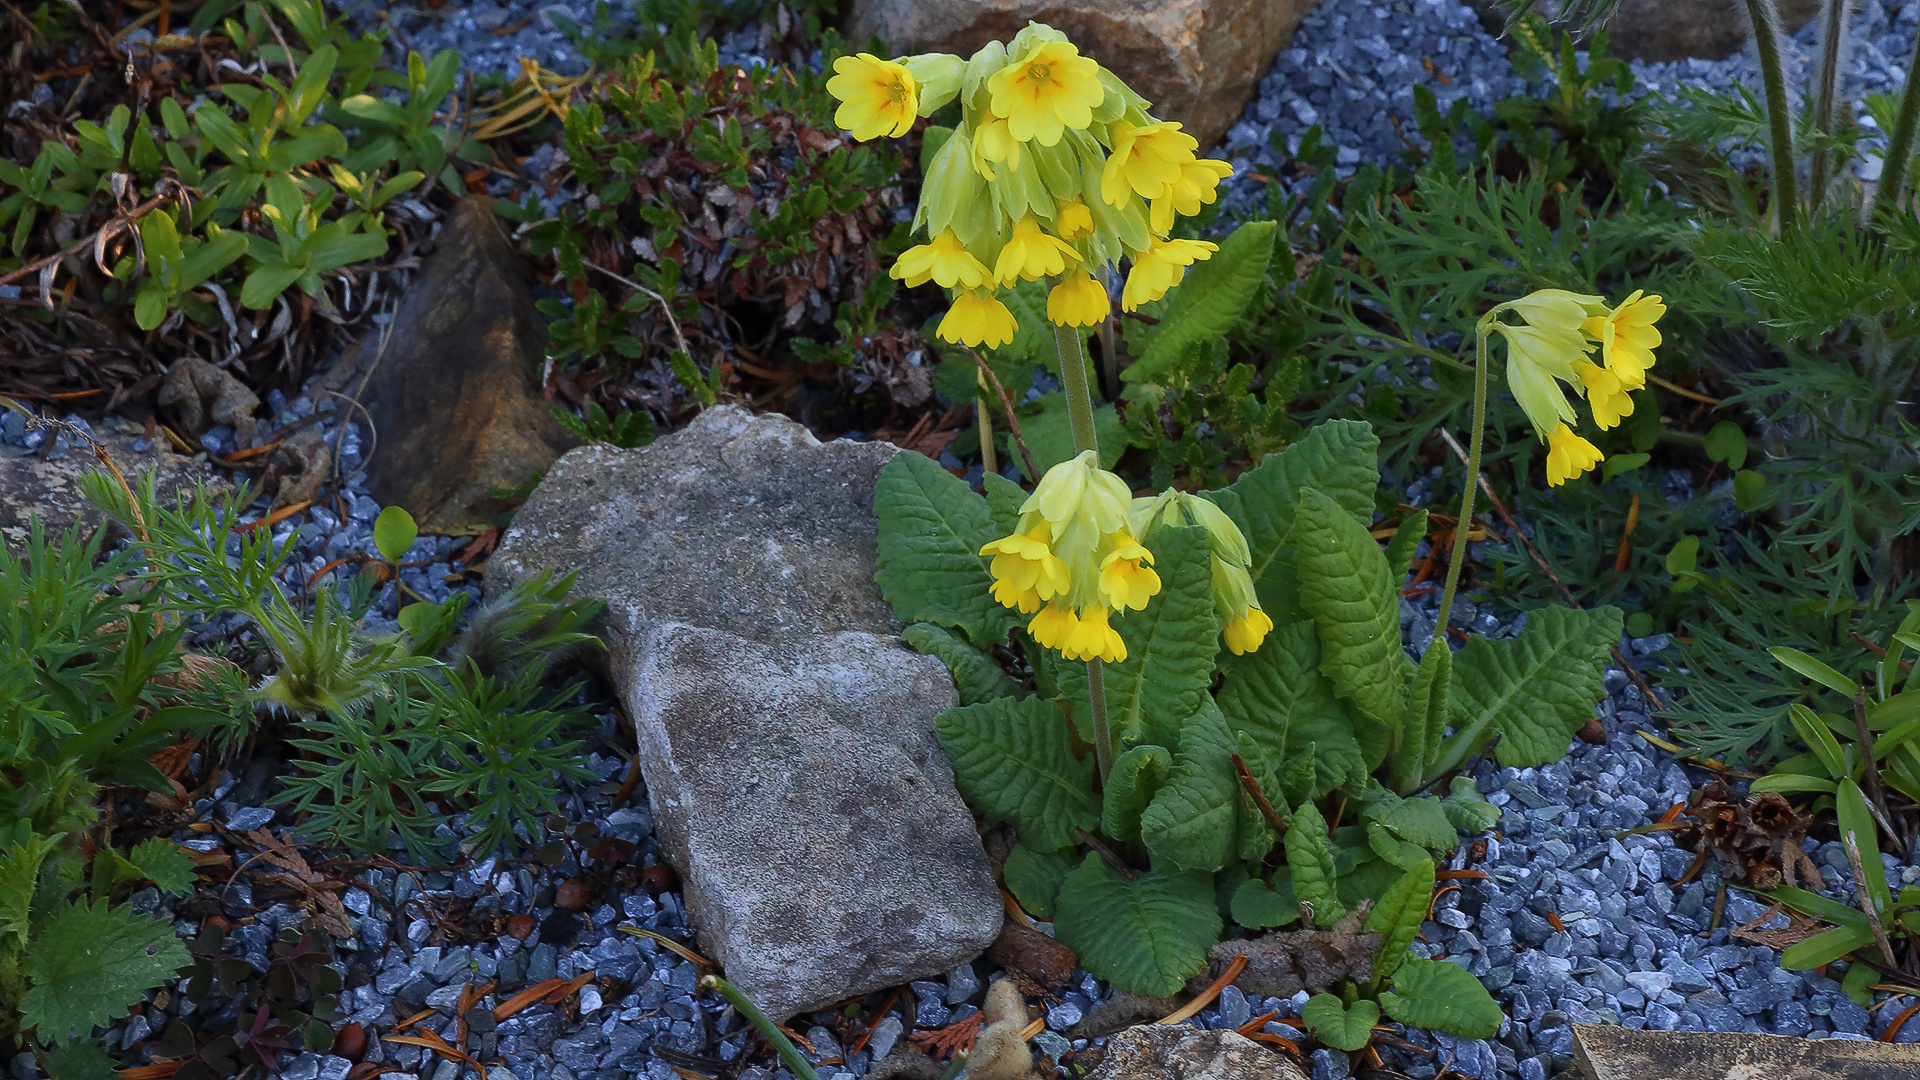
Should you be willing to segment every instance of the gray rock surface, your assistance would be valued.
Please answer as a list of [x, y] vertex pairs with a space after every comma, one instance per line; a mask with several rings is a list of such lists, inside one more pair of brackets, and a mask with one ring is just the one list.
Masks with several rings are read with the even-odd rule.
[[1231, 1030], [1201, 1030], [1183, 1025], [1148, 1024], [1131, 1027], [1111, 1037], [1100, 1065], [1088, 1076], [1088, 1080], [1306, 1080], [1304, 1074], [1288, 1060]]
[[1811, 1040], [1763, 1034], [1636, 1031], [1607, 1025], [1577, 1024], [1573, 1026], [1576, 1059], [1587, 1080], [1757, 1080], [1763, 1078], [1823, 1077], [1844, 1080], [1906, 1080], [1920, 1075], [1920, 1046], [1836, 1039]]
[[722, 406], [648, 447], [629, 451], [596, 444], [564, 455], [520, 511], [491, 564], [490, 589], [547, 568], [580, 569], [579, 592], [603, 599], [612, 675], [637, 730], [642, 764], [663, 850], [684, 878], [687, 908], [702, 945], [739, 987], [774, 1017], [783, 1018], [868, 991], [946, 972], [977, 955], [999, 932], [1002, 908], [981, 844], [932, 729], [932, 717], [957, 699], [941, 663], [903, 647], [873, 579], [877, 528], [871, 488], [893, 446], [818, 441], [792, 421]]
[[[84, 474], [102, 467], [84, 441], [44, 429], [25, 433], [35, 446], [31, 453], [0, 451], [0, 543], [16, 553], [29, 535], [30, 520], [37, 515], [51, 537], [78, 523], [90, 527], [102, 524], [106, 519], [82, 493], [77, 480]], [[156, 490], [161, 503], [170, 505], [178, 493], [189, 493], [203, 480], [216, 490], [226, 487], [203, 458], [190, 458], [167, 452], [146, 439], [129, 434], [94, 433], [130, 483], [137, 483], [141, 472], [157, 472]], [[54, 440], [52, 448], [43, 447], [43, 440]]]

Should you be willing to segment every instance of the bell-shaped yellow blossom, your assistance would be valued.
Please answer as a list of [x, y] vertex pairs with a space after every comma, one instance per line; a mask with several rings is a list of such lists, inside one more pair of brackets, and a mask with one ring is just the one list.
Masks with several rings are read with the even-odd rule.
[[918, 115], [928, 116], [955, 98], [961, 88], [966, 62], [954, 55], [942, 53], [927, 53], [908, 57], [899, 61], [916, 80], [918, 95]]
[[1176, 216], [1197, 216], [1204, 205], [1214, 203], [1219, 182], [1232, 175], [1232, 164], [1216, 159], [1196, 159], [1181, 166], [1179, 177], [1151, 201], [1150, 225], [1155, 233], [1163, 235], [1172, 229]]
[[1111, 303], [1106, 289], [1084, 269], [1067, 277], [1049, 291], [1046, 316], [1051, 323], [1062, 326], [1094, 326], [1100, 324], [1111, 312]]
[[1262, 609], [1250, 574], [1252, 561], [1248, 543], [1232, 518], [1211, 501], [1172, 488], [1158, 496], [1133, 500], [1129, 513], [1131, 527], [1143, 539], [1149, 539], [1160, 526], [1170, 524], [1194, 524], [1206, 527], [1209, 536], [1210, 566], [1215, 611], [1226, 645], [1237, 655], [1255, 651], [1274, 625]]
[[1015, 533], [983, 546], [981, 555], [993, 555], [994, 600], [1034, 616], [1027, 627], [1036, 642], [1074, 659], [1124, 660], [1126, 647], [1108, 621], [1108, 613], [1141, 609], [1162, 588], [1149, 551], [1135, 540], [1128, 526], [1129, 490], [1117, 476], [1100, 468], [1093, 450], [1050, 468], [1022, 506]]
[[1057, 145], [1066, 129], [1085, 129], [1092, 121], [1092, 110], [1101, 104], [1107, 93], [1099, 78], [1099, 65], [1090, 58], [1080, 56], [1077, 47], [1066, 41], [1034, 41], [1023, 55], [1009, 57], [1007, 65], [987, 80], [993, 115], [1006, 119], [1013, 137], [1019, 141], [1035, 140], [1045, 146]]
[[994, 269], [994, 275], [1003, 286], [1010, 286], [1022, 279], [1030, 280], [1059, 275], [1079, 260], [1078, 253], [1068, 244], [1056, 237], [1047, 235], [1036, 218], [1027, 216], [1014, 225], [1011, 238], [1002, 247]]
[[918, 286], [932, 280], [944, 288], [962, 287], [972, 289], [988, 287], [992, 277], [985, 266], [967, 250], [951, 228], [944, 230], [927, 243], [910, 248], [900, 256], [889, 272], [891, 277], [905, 281], [908, 286]]
[[1585, 362], [1592, 346], [1578, 329], [1495, 323], [1493, 327], [1507, 342], [1507, 381], [1509, 389], [1542, 440], [1564, 423], [1574, 423], [1578, 417], [1555, 379], [1574, 384], [1578, 379], [1573, 366], [1575, 362]]
[[1070, 242], [1079, 240], [1093, 233], [1096, 228], [1090, 209], [1079, 199], [1064, 199], [1057, 202], [1056, 233], [1062, 239]]
[[966, 290], [955, 297], [948, 312], [936, 330], [941, 340], [973, 346], [982, 345], [992, 350], [1012, 342], [1018, 323], [1009, 309], [997, 298], [986, 291]]
[[897, 137], [906, 134], [918, 114], [918, 82], [905, 65], [865, 53], [837, 58], [834, 64], [835, 75], [828, 80], [827, 90], [841, 102], [834, 116], [834, 123], [862, 141], [885, 136]]
[[1602, 461], [1604, 456], [1597, 447], [1562, 424], [1548, 436], [1547, 477], [1550, 486], [1559, 486], [1584, 474]]
[[1634, 403], [1630, 393], [1622, 384], [1622, 380], [1610, 369], [1585, 361], [1577, 361], [1572, 366], [1585, 387], [1587, 400], [1597, 425], [1602, 430], [1608, 430], [1618, 425], [1623, 418], [1634, 413]]
[[1186, 267], [1197, 261], [1207, 261], [1218, 248], [1213, 242], [1185, 239], [1167, 240], [1155, 239], [1147, 251], [1136, 254], [1122, 294], [1122, 306], [1125, 311], [1136, 311], [1141, 305], [1159, 299], [1183, 278]]
[[1013, 138], [1004, 119], [996, 119], [982, 124], [974, 131], [971, 142], [971, 158], [974, 168], [989, 181], [998, 178], [993, 164], [1002, 162], [1009, 171], [1018, 171], [1021, 164], [1021, 142]]
[[1600, 342], [1606, 367], [1617, 377], [1624, 388], [1634, 390], [1644, 388], [1646, 371], [1656, 362], [1652, 349], [1661, 344], [1662, 336], [1655, 324], [1666, 309], [1661, 297], [1636, 290], [1618, 307], [1588, 319], [1583, 325], [1585, 333]]
[[1150, 199], [1159, 196], [1180, 179], [1183, 166], [1195, 160], [1198, 140], [1182, 131], [1180, 122], [1159, 122], [1136, 125], [1117, 119], [1108, 129], [1112, 148], [1101, 177], [1101, 196], [1110, 205], [1123, 207], [1132, 193]]

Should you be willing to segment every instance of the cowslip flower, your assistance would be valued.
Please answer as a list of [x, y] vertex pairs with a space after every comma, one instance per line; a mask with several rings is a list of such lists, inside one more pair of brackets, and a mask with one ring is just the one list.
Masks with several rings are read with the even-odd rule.
[[1666, 310], [1662, 298], [1636, 290], [1616, 308], [1594, 315], [1581, 324], [1585, 333], [1600, 342], [1606, 366], [1627, 390], [1644, 388], [1646, 371], [1656, 362], [1652, 350], [1662, 342], [1662, 335], [1654, 324]]
[[884, 136], [897, 137], [906, 134], [918, 114], [917, 80], [904, 64], [863, 53], [835, 59], [835, 75], [828, 80], [827, 89], [842, 102], [834, 116], [834, 123], [863, 141]]
[[891, 277], [903, 280], [910, 286], [917, 286], [932, 280], [944, 288], [963, 287], [973, 289], [985, 287], [991, 281], [991, 275], [985, 266], [967, 250], [950, 227], [926, 243], [909, 249], [901, 255], [889, 272]]
[[1198, 140], [1182, 131], [1180, 122], [1160, 122], [1136, 125], [1120, 120], [1109, 126], [1112, 148], [1101, 177], [1101, 197], [1112, 206], [1124, 206], [1133, 193], [1149, 199], [1159, 196], [1180, 179], [1182, 167], [1195, 159], [1194, 152], [1198, 147]]
[[1035, 140], [1047, 147], [1058, 144], [1066, 128], [1085, 129], [1092, 121], [1092, 110], [1101, 104], [1107, 93], [1099, 78], [1099, 66], [1093, 59], [1080, 56], [1077, 47], [1065, 40], [1042, 40], [1035, 38], [1022, 56], [1009, 56], [1009, 62], [987, 80], [993, 114], [1006, 120], [1012, 136], [1020, 141]]
[[1155, 232], [1163, 234], [1171, 230], [1176, 216], [1197, 216], [1204, 205], [1215, 202], [1218, 183], [1232, 175], [1232, 164], [1216, 159], [1196, 159], [1182, 165], [1177, 179], [1168, 185], [1164, 191], [1150, 200], [1150, 225]]
[[1164, 240], [1156, 238], [1146, 251], [1135, 253], [1134, 265], [1127, 278], [1122, 295], [1122, 306], [1125, 311], [1136, 311], [1141, 305], [1159, 299], [1183, 278], [1186, 267], [1195, 262], [1208, 260], [1219, 247], [1212, 242], [1186, 239]]
[[1068, 326], [1094, 326], [1102, 322], [1111, 311], [1111, 303], [1106, 289], [1084, 269], [1062, 280], [1049, 291], [1047, 306], [1047, 318], [1052, 324]]
[[938, 337], [949, 342], [996, 348], [1011, 342], [1017, 329], [1017, 322], [1009, 309], [999, 299], [984, 291], [969, 289], [957, 295], [937, 330]]
[[1213, 502], [1176, 489], [1170, 489], [1159, 496], [1135, 499], [1129, 510], [1130, 526], [1144, 541], [1165, 524], [1194, 524], [1206, 527], [1209, 539], [1210, 567], [1215, 612], [1226, 646], [1238, 656], [1257, 650], [1274, 625], [1260, 605], [1251, 575], [1252, 560], [1249, 545], [1233, 520]]
[[973, 167], [988, 181], [998, 178], [993, 163], [1004, 163], [1009, 171], [1018, 171], [1021, 164], [1021, 142], [1011, 137], [1006, 120], [993, 120], [978, 127], [973, 134], [970, 147]]
[[1130, 492], [1117, 476], [1100, 468], [1095, 453], [1090, 450], [1050, 468], [1021, 507], [1015, 532], [985, 545], [979, 554], [994, 557], [988, 567], [995, 580], [993, 595], [997, 602], [1033, 615], [1026, 629], [1036, 642], [1075, 660], [1124, 661], [1127, 648], [1109, 620], [1110, 613], [1142, 609], [1162, 588], [1149, 551], [1133, 537], [1129, 527]]
[[1073, 199], [1058, 201], [1055, 226], [1057, 235], [1064, 241], [1073, 242], [1084, 238], [1094, 232], [1095, 226], [1091, 212], [1083, 202]]
[[1563, 423], [1547, 437], [1549, 448], [1547, 459], [1547, 473], [1549, 486], [1558, 486], [1587, 472], [1603, 460], [1603, 455], [1593, 444], [1576, 434]]
[[1616, 370], [1584, 361], [1575, 361], [1572, 367], [1584, 386], [1587, 400], [1597, 426], [1602, 430], [1608, 430], [1618, 425], [1623, 418], [1634, 412], [1634, 401]]
[[1059, 275], [1079, 260], [1079, 255], [1070, 245], [1056, 237], [1047, 235], [1035, 217], [1027, 216], [1014, 225], [1011, 237], [1002, 248], [994, 269], [994, 275], [1003, 286], [1010, 286], [1022, 279], [1030, 280]]

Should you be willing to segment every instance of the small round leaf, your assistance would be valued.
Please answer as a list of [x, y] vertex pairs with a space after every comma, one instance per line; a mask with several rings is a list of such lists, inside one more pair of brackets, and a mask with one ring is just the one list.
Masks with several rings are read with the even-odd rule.
[[380, 512], [374, 523], [373, 530], [374, 543], [379, 553], [386, 561], [396, 563], [400, 561], [418, 536], [418, 528], [412, 516], [405, 509], [395, 506], [390, 506]]

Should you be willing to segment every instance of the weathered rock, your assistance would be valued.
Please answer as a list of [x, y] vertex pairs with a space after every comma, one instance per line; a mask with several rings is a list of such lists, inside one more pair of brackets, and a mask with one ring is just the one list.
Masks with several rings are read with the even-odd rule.
[[1311, 7], [1314, 0], [940, 0], [855, 0], [849, 41], [862, 42], [877, 34], [895, 55], [931, 51], [951, 52], [966, 58], [991, 40], [1007, 41], [1031, 20], [1052, 25], [1153, 103], [1155, 116], [1182, 122], [1206, 150], [1229, 128]]
[[425, 532], [458, 532], [484, 524], [508, 507], [488, 494], [492, 488], [516, 488], [577, 442], [552, 419], [552, 406], [535, 391], [546, 339], [520, 263], [484, 199], [470, 196], [458, 205], [441, 230], [437, 244], [395, 314], [395, 327], [382, 355], [375, 339], [362, 343], [361, 360], [372, 368], [359, 400], [366, 406], [377, 441], [368, 470], [369, 491], [380, 503], [406, 507]]
[[702, 946], [745, 993], [776, 1019], [947, 970], [978, 955], [1000, 930], [1002, 905], [978, 837], [932, 729], [932, 717], [957, 699], [940, 662], [905, 648], [874, 581], [877, 528], [871, 494], [880, 469], [896, 450], [885, 444], [818, 441], [790, 420], [724, 407], [708, 410], [689, 427], [635, 451], [592, 445], [562, 456], [515, 518], [489, 568], [490, 589], [550, 568], [580, 571], [579, 591], [603, 599], [612, 675], [638, 732], [641, 761], [663, 849], [683, 879], [685, 901]]
[[1149, 1024], [1126, 1029], [1109, 1039], [1102, 1062], [1088, 1075], [1088, 1080], [1307, 1080], [1294, 1064], [1231, 1030], [1203, 1030], [1180, 1025]]
[[1749, 1033], [1636, 1030], [1598, 1024], [1574, 1024], [1575, 1059], [1588, 1080], [1786, 1080], [1815, 1076], [1829, 1080], [1909, 1080], [1920, 1075], [1920, 1045], [1829, 1039], [1815, 1040]]
[[157, 394], [156, 402], [161, 413], [184, 439], [194, 439], [217, 424], [232, 427], [243, 446], [254, 441], [256, 425], [254, 414], [261, 404], [256, 394], [230, 372], [202, 359], [184, 356], [172, 364]]
[[[1609, 55], [1631, 60], [1667, 62], [1690, 58], [1723, 59], [1747, 46], [1747, 20], [1735, 10], [1739, 6], [1720, 0], [1621, 0], [1607, 25]], [[1777, 0], [1777, 12], [1785, 30], [1791, 34], [1805, 24], [1819, 11], [1819, 0]], [[1490, 32], [1503, 32], [1509, 9], [1498, 0], [1466, 0]], [[1550, 19], [1563, 6], [1555, 0], [1542, 0], [1537, 9]]]
[[[86, 499], [77, 482], [81, 476], [102, 466], [82, 441], [57, 461], [34, 454], [22, 457], [0, 453], [0, 541], [16, 553], [29, 535], [31, 517], [37, 514], [51, 538], [77, 523], [90, 528], [107, 522], [105, 516]], [[202, 480], [215, 490], [224, 489], [224, 484], [202, 458], [188, 458], [154, 447], [136, 453], [137, 436], [95, 433], [130, 483], [137, 483], [140, 472], [156, 471], [156, 492], [161, 503], [171, 505], [179, 492], [191, 493]]]

